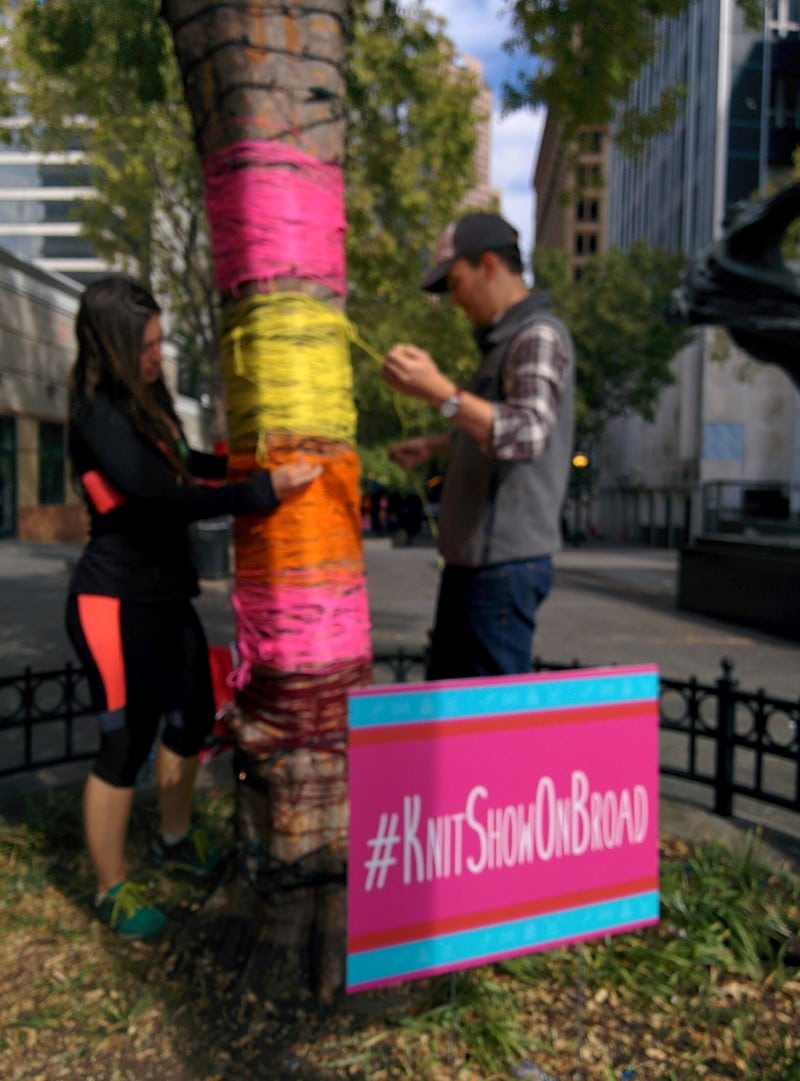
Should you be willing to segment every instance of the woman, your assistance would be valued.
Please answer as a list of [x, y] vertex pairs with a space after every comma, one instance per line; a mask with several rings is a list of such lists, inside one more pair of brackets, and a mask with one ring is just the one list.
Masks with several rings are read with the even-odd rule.
[[68, 634], [86, 669], [100, 722], [100, 750], [84, 789], [84, 822], [89, 853], [97, 878], [96, 909], [100, 919], [125, 937], [146, 938], [161, 931], [166, 916], [147, 902], [144, 889], [126, 880], [124, 850], [137, 774], [150, 753], [161, 718], [165, 719], [155, 765], [161, 828], [151, 847], [155, 863], [206, 875], [214, 864], [200, 832], [191, 825], [192, 793], [200, 749], [213, 723], [214, 708], [206, 638], [190, 599], [199, 592], [188, 527], [191, 521], [219, 516], [274, 512], [281, 500], [307, 487], [322, 470], [304, 460], [254, 474], [241, 483], [203, 486], [194, 479], [224, 480], [226, 459], [189, 450], [162, 374], [162, 337], [159, 306], [149, 292], [125, 277], [113, 276], [90, 285], [83, 294], [76, 322], [78, 350], [70, 387], [69, 456], [90, 513], [90, 539], [71, 579], [66, 614]]

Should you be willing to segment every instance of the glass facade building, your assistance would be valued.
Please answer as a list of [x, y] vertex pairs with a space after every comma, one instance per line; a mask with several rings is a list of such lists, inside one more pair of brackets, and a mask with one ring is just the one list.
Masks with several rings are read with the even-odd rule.
[[[626, 249], [638, 240], [693, 257], [719, 237], [732, 206], [786, 181], [791, 174], [792, 156], [800, 142], [800, 0], [765, 0], [761, 27], [749, 26], [736, 0], [692, 0], [680, 16], [657, 24], [658, 48], [640, 76], [628, 101], [645, 111], [656, 103], [663, 90], [682, 86], [685, 97], [673, 128], [651, 140], [637, 157], [613, 152], [608, 187], [608, 245]], [[613, 538], [681, 543], [703, 529], [702, 509], [709, 489], [724, 483], [743, 492], [755, 487], [792, 491], [790, 516], [800, 516], [800, 397], [780, 368], [753, 360], [716, 327], [697, 328], [691, 343], [673, 361], [674, 384], [662, 393], [652, 423], [632, 414], [613, 422], [604, 433], [601, 450], [599, 515], [601, 529]]]
[[629, 103], [644, 111], [654, 106], [663, 90], [682, 87], [686, 99], [672, 130], [653, 138], [636, 158], [614, 153], [609, 186], [609, 245], [626, 248], [637, 239], [691, 256], [718, 236], [731, 204], [753, 196], [771, 179], [790, 168], [792, 154], [800, 138], [800, 0], [766, 0], [764, 27], [750, 28], [736, 0], [693, 0], [681, 16], [659, 23], [657, 52], [638, 78]]
[[81, 234], [81, 227], [74, 213], [82, 201], [92, 198], [94, 193], [90, 171], [79, 151], [52, 153], [42, 153], [14, 147], [1, 147], [0, 152], [0, 245], [12, 254], [44, 270], [65, 275], [81, 284], [86, 284], [108, 270], [108, 264], [97, 257], [91, 245]]

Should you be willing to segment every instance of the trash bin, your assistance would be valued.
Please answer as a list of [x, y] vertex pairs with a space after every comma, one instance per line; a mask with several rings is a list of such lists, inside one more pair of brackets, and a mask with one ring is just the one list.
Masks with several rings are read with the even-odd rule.
[[198, 521], [192, 525], [192, 532], [196, 561], [199, 577], [203, 579], [216, 579], [228, 577], [230, 573], [230, 546], [232, 539], [232, 517], [222, 517]]

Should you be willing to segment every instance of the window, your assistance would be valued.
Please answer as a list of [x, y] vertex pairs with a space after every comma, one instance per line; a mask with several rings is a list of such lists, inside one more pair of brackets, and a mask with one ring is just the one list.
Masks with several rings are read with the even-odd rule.
[[578, 134], [578, 144], [580, 152], [588, 154], [599, 154], [602, 148], [602, 132], [595, 130], [588, 131], [584, 130]]
[[39, 505], [62, 504], [65, 500], [65, 454], [64, 450], [65, 426], [59, 423], [41, 421], [39, 425]]
[[703, 436], [702, 457], [704, 461], [723, 461], [742, 462], [744, 458], [744, 425], [740, 423], [725, 423], [705, 422], [703, 428]]
[[80, 236], [45, 236], [42, 240], [42, 255], [47, 258], [76, 259], [96, 257], [96, 252], [89, 240]]
[[94, 178], [91, 167], [87, 164], [67, 162], [62, 164], [44, 163], [39, 165], [40, 187], [91, 186]]
[[4, 236], [2, 246], [8, 251], [20, 258], [32, 261], [41, 255], [42, 242], [41, 238], [36, 237]]
[[27, 164], [8, 164], [0, 156], [0, 184], [5, 187], [38, 187], [39, 181], [39, 175], [37, 166], [34, 162]]
[[14, 417], [0, 416], [0, 537], [12, 536], [16, 527], [16, 429]]
[[603, 186], [601, 166], [596, 165], [581, 165], [578, 170], [578, 178], [580, 187], [583, 189], [598, 188]]

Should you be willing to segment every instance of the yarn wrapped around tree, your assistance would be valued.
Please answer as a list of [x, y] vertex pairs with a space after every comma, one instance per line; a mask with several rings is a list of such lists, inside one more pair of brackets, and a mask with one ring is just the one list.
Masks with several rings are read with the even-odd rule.
[[[162, 14], [170, 27], [201, 160], [222, 320], [222, 363], [227, 411], [230, 476], [237, 477], [302, 456], [323, 466], [322, 475], [302, 494], [283, 503], [269, 521], [254, 515], [237, 523], [234, 607], [237, 617], [235, 704], [230, 722], [236, 738], [238, 874], [215, 902], [248, 947], [251, 984], [271, 999], [304, 984], [328, 1001], [344, 981], [347, 826], [347, 690], [371, 681], [371, 646], [360, 516], [360, 485], [349, 347], [355, 337], [342, 311], [346, 288], [344, 186], [344, 48], [348, 7], [346, 0], [326, 0], [288, 5], [267, 0], [222, 4], [201, 0], [162, 0]], [[241, 952], [239, 945], [221, 945], [220, 953]]]

